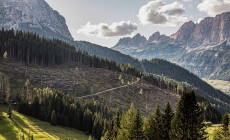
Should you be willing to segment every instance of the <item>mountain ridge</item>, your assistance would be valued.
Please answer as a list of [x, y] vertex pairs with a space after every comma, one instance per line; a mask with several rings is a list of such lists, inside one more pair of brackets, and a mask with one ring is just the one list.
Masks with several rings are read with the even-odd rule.
[[70, 33], [66, 24], [65, 18], [58, 13], [57, 11], [52, 9], [48, 4], [48, 3], [43, 0], [19, 0], [21, 1], [13, 0], [1, 0], [0, 3], [0, 27], [6, 29], [13, 29], [27, 31], [32, 31], [44, 36], [52, 38], [56, 38], [73, 40], [73, 38]]
[[[230, 35], [230, 11], [225, 13], [219, 14], [214, 17], [208, 17], [204, 18], [201, 22], [195, 23], [192, 21], [185, 22], [178, 30], [177, 32], [169, 36], [162, 35], [158, 32], [155, 32], [148, 40], [147, 45], [141, 47], [141, 49], [131, 49], [136, 48], [135, 45], [130, 47], [126, 47], [121, 43], [117, 43], [123, 47], [115, 46], [112, 49], [116, 50], [128, 55], [135, 57], [139, 59], [146, 59], [150, 60], [154, 58], [164, 59], [177, 64], [187, 69], [201, 77], [210, 78], [221, 78], [221, 80], [230, 80], [230, 75], [227, 68], [230, 63], [228, 55], [229, 49]], [[225, 57], [216, 57], [218, 52], [222, 54]], [[216, 50], [216, 55], [214, 54], [212, 49], [210, 49], [214, 47]], [[208, 74], [204, 74], [204, 70], [209, 70]], [[215, 47], [220, 44], [222, 44], [223, 48], [219, 47]], [[191, 56], [188, 60], [186, 55]], [[206, 59], [205, 55], [210, 56]], [[190, 59], [195, 60], [190, 62]], [[201, 64], [206, 64], [204, 65], [200, 67]], [[223, 71], [222, 66], [225, 66]], [[225, 59], [227, 61], [221, 61]], [[226, 51], [221, 51], [224, 49]], [[190, 53], [193, 52], [193, 54]]]

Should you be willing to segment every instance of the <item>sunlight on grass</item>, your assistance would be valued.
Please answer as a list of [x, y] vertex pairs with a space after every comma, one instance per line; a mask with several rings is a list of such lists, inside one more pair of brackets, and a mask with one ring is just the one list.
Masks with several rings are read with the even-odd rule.
[[206, 131], [208, 134], [208, 140], [213, 140], [214, 138], [214, 136], [216, 132], [220, 127], [218, 126], [210, 126], [212, 127], [208, 127], [206, 130]]
[[13, 114], [12, 118], [14, 119], [9, 119], [7, 113], [7, 107], [5, 106], [0, 105], [0, 140], [14, 140], [19, 139], [23, 134], [26, 139], [31, 133], [33, 135], [34, 139], [43, 140], [52, 140], [67, 139], [67, 138], [75, 140], [87, 140], [88, 138], [89, 137], [82, 132], [75, 129], [68, 128], [57, 126], [51, 126], [49, 123], [40, 121], [36, 119], [26, 116], [23, 115], [13, 110]]

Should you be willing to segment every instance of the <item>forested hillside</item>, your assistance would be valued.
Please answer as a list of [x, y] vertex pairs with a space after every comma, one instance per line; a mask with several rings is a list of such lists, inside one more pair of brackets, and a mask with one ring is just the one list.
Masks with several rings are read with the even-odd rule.
[[[1, 77], [8, 77], [7, 82], [1, 78], [0, 83], [7, 86], [1, 86], [1, 90], [0, 94], [5, 98], [5, 103], [9, 105], [8, 114], [9, 118], [13, 118], [11, 111], [13, 107], [22, 113], [48, 122], [52, 125], [60, 125], [75, 128], [93, 136], [97, 139], [100, 139], [102, 135], [106, 134], [115, 113], [115, 108], [126, 110], [129, 104], [133, 102], [137, 105], [140, 110], [141, 114], [149, 115], [157, 104], [161, 105], [161, 111], [168, 101], [174, 110], [178, 101], [180, 95], [187, 91], [194, 90], [194, 87], [185, 82], [178, 82], [176, 78], [172, 79], [162, 76], [149, 73], [149, 74], [139, 71], [130, 64], [122, 64], [118, 65], [113, 61], [100, 58], [95, 56], [91, 56], [87, 53], [80, 50], [76, 51], [74, 47], [66, 43], [59, 40], [42, 38], [35, 34], [12, 30], [8, 31], [1, 30], [0, 33], [0, 51], [1, 61], [0, 66]], [[220, 107], [213, 106], [222, 111], [227, 111], [228, 104], [225, 104], [226, 109], [221, 103], [204, 96], [200, 90], [196, 90], [197, 106], [200, 110], [199, 116], [202, 114], [203, 119], [214, 122], [220, 122], [220, 113], [212, 107], [213, 103], [219, 105]], [[170, 77], [170, 71], [167, 69], [177, 70], [177, 66], [173, 64], [167, 65], [168, 61], [164, 67], [155, 65], [156, 71], [152, 73], [158, 73], [158, 69]], [[144, 67], [146, 69], [156, 63], [145, 61], [140, 62], [135, 60], [140, 65], [149, 65]], [[102, 91], [110, 88], [112, 95], [97, 95], [100, 92], [99, 87]], [[123, 85], [124, 89], [120, 89], [116, 92], [111, 91], [114, 87]], [[92, 99], [86, 100], [80, 97], [88, 97], [84, 95], [93, 95]], [[103, 74], [116, 76], [111, 81]], [[137, 79], [138, 85], [132, 84], [135, 79]], [[86, 76], [78, 76], [87, 74], [88, 78], [84, 79]], [[121, 115], [122, 113], [119, 111], [116, 113]], [[91, 87], [88, 87], [92, 84], [96, 84]], [[84, 70], [91, 73], [82, 72]], [[81, 81], [87, 81], [83, 84]], [[110, 84], [112, 85], [105, 85], [105, 83]], [[5, 93], [9, 93], [8, 97]], [[182, 77], [185, 74], [181, 73]], [[211, 101], [210, 104], [206, 101]], [[78, 81], [76, 77], [80, 78]], [[11, 90], [7, 92], [6, 89]]]
[[213, 105], [219, 108], [218, 105], [221, 105], [220, 110], [230, 109], [229, 108], [230, 97], [224, 94], [220, 91], [215, 89], [214, 88], [203, 81], [197, 76], [181, 67], [177, 65], [164, 60], [156, 59], [149, 61], [146, 60], [140, 61], [129, 56], [113, 50], [94, 44], [88, 42], [80, 41], [82, 42], [77, 42], [76, 41], [75, 46], [77, 49], [81, 49], [86, 51], [90, 54], [92, 55], [93, 54], [100, 57], [110, 60], [112, 60], [119, 64], [130, 64], [136, 68], [138, 70], [145, 73], [150, 73], [170, 78], [170, 79], [174, 79], [180, 82], [185, 82], [183, 83], [188, 84], [197, 89], [201, 95], [208, 99]]
[[[111, 57], [116, 55], [110, 55], [110, 58], [106, 59], [103, 59], [95, 56], [91, 56], [87, 53], [80, 50], [76, 51], [74, 47], [62, 41], [54, 39], [53, 40], [39, 37], [38, 35], [27, 32], [28, 33], [24, 33], [20, 31], [12, 31], [14, 30], [5, 31], [2, 29], [0, 33], [1, 38], [0, 43], [2, 44], [0, 50], [1, 58], [5, 52], [9, 60], [15, 60], [19, 62], [23, 62], [27, 64], [38, 64], [46, 66], [59, 65], [69, 63], [74, 61], [89, 67], [102, 68], [115, 71], [124, 72], [131, 75], [139, 77], [148, 77], [147, 79], [153, 84], [159, 87], [169, 89], [173, 91], [177, 90], [178, 83], [170, 82], [166, 77], [177, 80], [179, 82], [186, 83], [181, 85], [190, 85], [194, 88], [198, 90], [198, 94], [202, 96], [212, 103], [212, 105], [219, 109], [220, 111], [224, 112], [228, 110], [229, 108], [230, 97], [219, 91], [215, 89], [210, 86], [193, 74], [186, 70], [176, 65], [163, 60], [141, 61], [136, 60], [128, 56], [122, 57], [122, 55], [116, 56], [115, 61], [121, 60], [117, 63], [120, 64], [124, 60], [123, 64], [130, 64], [133, 66], [127, 65], [118, 65], [113, 61]], [[159, 78], [158, 76], [152, 75], [155, 74], [163, 76]], [[152, 73], [146, 75], [145, 72]], [[169, 88], [170, 84], [174, 85]], [[92, 48], [96, 45], [89, 47]], [[90, 45], [89, 43], [85, 45]], [[167, 86], [162, 86], [164, 84]]]

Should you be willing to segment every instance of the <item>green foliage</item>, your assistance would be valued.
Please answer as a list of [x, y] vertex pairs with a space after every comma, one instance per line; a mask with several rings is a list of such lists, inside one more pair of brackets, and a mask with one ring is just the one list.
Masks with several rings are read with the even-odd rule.
[[74, 97], [67, 94], [64, 94], [56, 90], [48, 88], [40, 89], [34, 88], [28, 96], [27, 93], [25, 98], [20, 98], [18, 101], [18, 112], [37, 118], [41, 120], [50, 122], [53, 125], [60, 125], [75, 128], [84, 131], [88, 134], [90, 134], [97, 139], [101, 138], [107, 125], [107, 120], [111, 119], [113, 114], [109, 111], [107, 107], [97, 101], [91, 100], [86, 102], [82, 104], [74, 100]]
[[155, 111], [152, 115], [151, 115], [149, 119], [147, 119], [147, 121], [145, 125], [146, 125], [145, 128], [145, 138], [148, 140], [154, 140], [152, 139], [162, 140], [164, 135], [163, 136], [164, 131], [162, 130], [164, 130], [163, 121], [163, 117], [161, 113], [158, 104]]
[[93, 140], [92, 136], [90, 135], [88, 139], [89, 140]]
[[57, 118], [55, 110], [53, 110], [51, 116], [51, 122], [50, 120], [51, 125], [57, 125]]
[[8, 106], [8, 116], [11, 120], [12, 116], [12, 111], [10, 103]]
[[197, 103], [196, 97], [194, 92], [192, 91], [193, 92], [184, 91], [178, 105], [176, 112], [174, 116], [171, 124], [170, 137], [171, 140], [184, 140], [184, 139], [188, 140], [192, 140], [196, 139], [198, 140], [202, 140], [206, 139], [204, 130], [204, 126], [202, 116], [202, 114]]
[[226, 131], [227, 133], [229, 125], [230, 118], [229, 120], [229, 115], [227, 114], [225, 114], [222, 119], [223, 131]]
[[132, 121], [131, 128], [129, 128], [129, 139], [134, 140], [142, 140], [144, 139], [143, 126], [142, 128], [143, 124], [143, 121], [140, 114], [139, 110], [137, 110], [137, 114], [136, 112], [135, 117], [133, 123]]
[[6, 60], [8, 57], [7, 51], [5, 51], [3, 55], [3, 59]]
[[130, 133], [130, 128], [132, 128], [132, 123], [134, 122], [136, 114], [137, 114], [137, 110], [135, 108], [133, 102], [130, 106], [128, 111], [124, 113], [121, 119], [120, 125], [120, 129], [119, 129], [117, 138], [120, 140], [127, 139], [129, 139], [131, 134]]
[[171, 108], [170, 104], [168, 103], [167, 103], [163, 116], [163, 139], [166, 140], [170, 140], [169, 133], [171, 129], [171, 122], [174, 114], [172, 109]]

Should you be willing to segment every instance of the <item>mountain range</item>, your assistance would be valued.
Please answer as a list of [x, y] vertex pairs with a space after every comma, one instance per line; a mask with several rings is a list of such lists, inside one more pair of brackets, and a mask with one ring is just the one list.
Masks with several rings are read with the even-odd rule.
[[169, 36], [161, 35], [160, 32], [156, 32], [151, 36], [147, 39], [139, 34], [136, 35], [132, 38], [121, 38], [117, 44], [113, 48], [113, 49], [121, 52], [128, 55], [135, 57], [139, 59], [150, 59], [157, 58], [164, 59], [177, 64], [185, 68], [194, 73], [200, 77], [225, 80], [230, 80], [230, 74], [229, 70], [230, 60], [229, 54], [230, 46], [229, 44], [230, 40], [230, 12], [217, 15], [214, 17], [207, 17], [198, 23], [195, 23], [192, 21], [187, 22], [182, 25], [177, 32]]
[[54, 10], [43, 0], [1, 0], [0, 3], [0, 27], [4, 28], [5, 29], [12, 29], [35, 32], [43, 36], [55, 38], [74, 40], [70, 33], [66, 24], [65, 18], [58, 13], [58, 12]]

